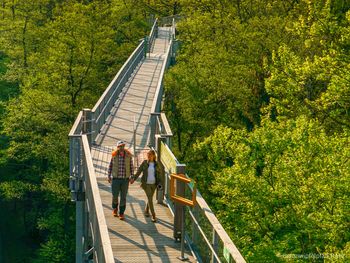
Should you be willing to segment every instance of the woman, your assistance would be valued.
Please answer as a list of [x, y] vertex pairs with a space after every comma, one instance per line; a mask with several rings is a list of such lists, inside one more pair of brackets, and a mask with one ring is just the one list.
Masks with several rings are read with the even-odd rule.
[[141, 180], [141, 186], [144, 190], [146, 194], [148, 201], [145, 210], [145, 216], [150, 217], [149, 211], [150, 209], [152, 216], [152, 222], [156, 222], [156, 217], [154, 209], [153, 200], [153, 196], [155, 191], [157, 187], [161, 187], [161, 182], [160, 178], [165, 174], [160, 164], [156, 160], [156, 155], [154, 150], [150, 150], [147, 154], [147, 160], [144, 160], [138, 169], [131, 183], [139, 177], [141, 173], [143, 174]]

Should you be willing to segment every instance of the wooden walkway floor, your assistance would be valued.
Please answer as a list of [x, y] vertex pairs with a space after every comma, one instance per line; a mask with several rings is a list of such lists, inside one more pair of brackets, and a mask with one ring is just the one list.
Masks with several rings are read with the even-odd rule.
[[[145, 217], [143, 213], [146, 203], [146, 195], [140, 187], [140, 183], [136, 182], [129, 186], [124, 222], [112, 216], [111, 198], [112, 200], [111, 188], [107, 181], [107, 171], [112, 152], [115, 148], [117, 140], [124, 140], [131, 151], [134, 143], [133, 138], [134, 118], [136, 122], [136, 147], [139, 151], [136, 156], [137, 163], [141, 163], [145, 156], [147, 149], [149, 128], [148, 121], [155, 92], [168, 43], [169, 35], [169, 28], [159, 28], [158, 36], [150, 54], [137, 68], [124, 89], [120, 100], [115, 107], [97, 139], [97, 144], [92, 147], [92, 155], [105, 216], [107, 223], [114, 256], [116, 262], [181, 262], [177, 257], [181, 256], [180, 243], [175, 242], [173, 236], [173, 216], [167, 206], [159, 204], [154, 200], [156, 215], [159, 221], [152, 223], [149, 217]], [[196, 262], [187, 248], [186, 256], [190, 259], [186, 262]]]

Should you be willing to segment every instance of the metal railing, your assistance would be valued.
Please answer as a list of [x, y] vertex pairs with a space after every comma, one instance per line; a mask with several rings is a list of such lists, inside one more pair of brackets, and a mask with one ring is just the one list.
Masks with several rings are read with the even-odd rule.
[[135, 69], [144, 57], [145, 40], [142, 40], [138, 46], [125, 63], [119, 71], [113, 80], [109, 85], [93, 108], [92, 110], [93, 126], [93, 131], [92, 140], [95, 141], [97, 136], [101, 130], [107, 119], [119, 96]]
[[148, 37], [148, 47], [147, 51], [150, 52], [151, 52], [153, 43], [154, 43], [154, 41], [158, 34], [158, 18], [156, 18], [154, 22], [150, 33]]
[[95, 262], [105, 262], [110, 263], [114, 262], [113, 254], [108, 232], [106, 221], [104, 215], [100, 196], [96, 179], [95, 170], [93, 166], [88, 137], [85, 133], [86, 118], [81, 110], [69, 134], [70, 148], [70, 188], [72, 195], [72, 200], [76, 201], [76, 262], [85, 262], [91, 255]]
[[[241, 263], [246, 262], [222, 226], [198, 190], [196, 191], [196, 205], [192, 208], [188, 207], [185, 216], [186, 241], [194, 252], [198, 262], [237, 262]], [[166, 171], [164, 186], [164, 194], [166, 201], [174, 214], [174, 204], [170, 197], [170, 174], [176, 172], [176, 166], [180, 164], [166, 143], [161, 142], [157, 150], [159, 153], [159, 157]], [[193, 185], [188, 185], [185, 190], [185, 197], [191, 199], [193, 189]]]
[[153, 24], [151, 31], [148, 38], [143, 39], [138, 46], [130, 56], [119, 71], [102, 95], [93, 108], [91, 112], [93, 122], [92, 123], [92, 136], [91, 140], [96, 142], [96, 136], [100, 133], [102, 128], [110, 114], [112, 109], [118, 101], [118, 99], [123, 89], [136, 68], [149, 51], [152, 45], [157, 34], [157, 18]]
[[[82, 262], [93, 256], [94, 262], [114, 262], [112, 249], [105, 218], [102, 209], [102, 204], [98, 188], [89, 145], [95, 140], [107, 120], [114, 105], [128, 80], [150, 47], [157, 33], [157, 19], [153, 25], [149, 38], [141, 42], [120, 70], [101, 97], [92, 110], [85, 110], [80, 112], [69, 134], [70, 146], [70, 187], [72, 194], [72, 199], [76, 201], [77, 217], [76, 238], [77, 236], [76, 262]], [[196, 192], [197, 204], [186, 212], [185, 222], [187, 243], [191, 246], [199, 262], [246, 262], [243, 258], [199, 192]], [[150, 129], [149, 140], [151, 148], [156, 146], [161, 161], [166, 168], [167, 173], [164, 184], [164, 196], [170, 207], [174, 213], [174, 206], [169, 197], [170, 191], [169, 187], [170, 173], [174, 173], [181, 166], [170, 149], [170, 140], [172, 133], [164, 112], [160, 113], [163, 94], [164, 74], [170, 64], [173, 53], [173, 46], [175, 34], [175, 19], [171, 18], [172, 27], [169, 33], [169, 42], [152, 106], [149, 121]], [[185, 194], [193, 193], [190, 185], [185, 190]], [[164, 142], [156, 142], [160, 136]]]
[[88, 109], [80, 111], [69, 134], [70, 156], [70, 181], [71, 199], [76, 202], [76, 262], [85, 262], [89, 258], [93, 257], [94, 262], [105, 262], [110, 263], [114, 262], [113, 254], [107, 228], [102, 206], [102, 202], [100, 197], [91, 155], [90, 145], [95, 141], [103, 126], [107, 120], [121, 93], [136, 68], [145, 56], [148, 49], [146, 49], [147, 44], [151, 45], [157, 34], [157, 20], [155, 20], [148, 40], [142, 40], [138, 46], [124, 64], [97, 102], [92, 110]]
[[[157, 85], [154, 98], [151, 109], [151, 114], [149, 120], [150, 133], [149, 134], [149, 142], [150, 146], [154, 147], [155, 145], [155, 136], [157, 128], [159, 121], [157, 123], [157, 116], [160, 116], [162, 97], [163, 97], [164, 77], [165, 72], [169, 67], [171, 62], [171, 58], [173, 55], [173, 45], [174, 41], [173, 36], [174, 38], [173, 32], [176, 32], [175, 31], [172, 27], [169, 36], [169, 45], [165, 54], [165, 57], [163, 65], [161, 69], [160, 76]], [[172, 26], [175, 26], [174, 22]]]
[[174, 25], [173, 22], [175, 22], [175, 23], [183, 18], [183, 16], [179, 15], [172, 15], [174, 16], [169, 16], [160, 18], [159, 21], [162, 25]]

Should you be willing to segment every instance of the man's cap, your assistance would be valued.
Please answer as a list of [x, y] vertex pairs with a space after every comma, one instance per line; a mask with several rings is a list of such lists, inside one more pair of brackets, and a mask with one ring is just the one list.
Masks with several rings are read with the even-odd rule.
[[125, 142], [121, 140], [117, 142], [117, 147], [122, 146], [120, 145], [125, 145]]

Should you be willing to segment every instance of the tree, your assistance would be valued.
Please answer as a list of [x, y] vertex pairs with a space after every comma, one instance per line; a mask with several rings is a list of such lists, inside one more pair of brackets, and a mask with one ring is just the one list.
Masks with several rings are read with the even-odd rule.
[[23, 216], [23, 220], [15, 222], [20, 225], [15, 229], [22, 229], [23, 224], [28, 231], [22, 233], [25, 243], [31, 244], [30, 254], [25, 256], [31, 262], [73, 262], [74, 247], [75, 240], [74, 207], [70, 200], [68, 185], [68, 144], [67, 135], [78, 111], [83, 107], [92, 107], [118, 70], [145, 34], [148, 25], [143, 10], [131, 8], [132, 1], [51, 1], [37, 1], [34, 5], [21, 1], [3, 1], [0, 23], [5, 33], [0, 35], [0, 49], [8, 58], [5, 80], [14, 80], [19, 85], [20, 93], [8, 101], [3, 108], [0, 132], [8, 143], [2, 150], [1, 162], [0, 195], [4, 197], [1, 203], [14, 203], [15, 209], [7, 212], [17, 218]]
[[178, 37], [181, 41], [180, 54], [177, 58], [177, 64], [170, 71], [166, 78], [167, 112], [176, 134], [175, 150], [179, 158], [187, 164], [189, 175], [196, 179], [200, 191], [210, 204], [236, 244], [248, 261], [283, 262], [288, 261], [287, 255], [309, 255], [313, 253], [322, 256], [326, 260], [328, 255], [339, 255], [331, 260], [342, 262], [349, 252], [350, 242], [346, 230], [349, 226], [347, 203], [349, 173], [346, 168], [349, 149], [349, 103], [348, 99], [349, 63], [349, 1], [200, 1], [180, 1], [186, 18], [178, 24]]
[[[348, 129], [350, 117], [348, 111], [350, 103], [348, 96], [349, 90], [349, 78], [350, 74], [349, 67], [349, 52], [347, 47], [349, 43], [349, 24], [350, 20], [349, 12], [346, 19], [337, 22], [337, 15], [332, 14], [329, 1], [323, 8], [311, 9], [308, 17], [302, 19], [300, 23], [296, 25], [294, 33], [300, 38], [304, 40], [302, 47], [298, 51], [294, 51], [295, 47], [284, 45], [279, 48], [275, 53], [271, 70], [271, 76], [267, 79], [266, 86], [268, 94], [272, 97], [269, 107], [270, 112], [276, 111], [277, 115], [289, 118], [294, 118], [302, 114], [309, 116], [309, 118], [318, 118], [330, 133], [337, 132], [341, 132], [344, 128]], [[309, 20], [309, 24], [304, 23]]]
[[[185, 1], [187, 5], [184, 11], [185, 17], [178, 25], [178, 37], [181, 43], [180, 54], [177, 58], [177, 63], [166, 77], [166, 85], [167, 95], [173, 105], [166, 112], [171, 116], [173, 110], [177, 113], [176, 122], [186, 126], [186, 132], [182, 132], [181, 128], [177, 124], [175, 131], [182, 144], [178, 146], [183, 154], [189, 153], [192, 138], [203, 138], [208, 135], [220, 124], [236, 128], [246, 128], [250, 130], [260, 122], [261, 115], [260, 108], [266, 105], [270, 101], [265, 89], [265, 79], [270, 73], [268, 66], [271, 61], [273, 51], [278, 48], [280, 41], [289, 41], [290, 35], [286, 33], [285, 27], [287, 20], [288, 10], [280, 11], [281, 2], [271, 1], [265, 8], [270, 8], [263, 12], [259, 9], [248, 11], [243, 20], [237, 13], [237, 4], [231, 1], [205, 1], [197, 6], [197, 1]], [[266, 1], [254, 1], [259, 6], [264, 6]], [[247, 5], [252, 1], [242, 1], [240, 7]]]
[[201, 163], [200, 170], [196, 165], [191, 175], [195, 177], [201, 187], [202, 182], [208, 190], [205, 194], [216, 214], [237, 245], [249, 261], [280, 262], [284, 261], [283, 255], [292, 254], [334, 254], [343, 255], [339, 262], [347, 255], [350, 238], [346, 231], [350, 223], [347, 197], [349, 193], [349, 180], [350, 174], [348, 170], [349, 138], [348, 133], [331, 137], [327, 136], [323, 128], [316, 121], [309, 121], [305, 117], [278, 123], [265, 121], [262, 126], [249, 133], [221, 127], [203, 142], [197, 144], [193, 162]]

